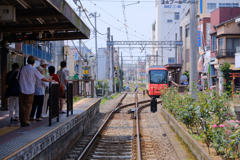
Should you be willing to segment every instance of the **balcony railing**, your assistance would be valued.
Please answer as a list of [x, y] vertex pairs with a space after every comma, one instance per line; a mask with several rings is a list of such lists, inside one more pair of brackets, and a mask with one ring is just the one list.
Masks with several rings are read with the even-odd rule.
[[45, 60], [50, 61], [52, 60], [52, 56], [51, 54], [47, 52], [34, 47], [30, 45], [24, 44], [22, 44], [22, 50], [25, 54], [34, 56], [41, 59], [47, 59]]
[[219, 59], [220, 58], [235, 57], [236, 50], [234, 49], [222, 49], [217, 52], [217, 57], [215, 57]]

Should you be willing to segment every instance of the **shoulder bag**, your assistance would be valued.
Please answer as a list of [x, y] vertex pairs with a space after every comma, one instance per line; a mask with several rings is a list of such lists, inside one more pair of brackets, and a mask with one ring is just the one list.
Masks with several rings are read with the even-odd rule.
[[20, 88], [19, 81], [22, 67], [21, 67], [17, 80], [17, 82], [15, 83], [11, 93], [12, 96], [19, 96], [20, 92]]

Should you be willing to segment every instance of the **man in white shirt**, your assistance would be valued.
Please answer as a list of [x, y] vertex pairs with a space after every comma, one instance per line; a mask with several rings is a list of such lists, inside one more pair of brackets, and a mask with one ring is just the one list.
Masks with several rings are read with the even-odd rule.
[[44, 77], [35, 67], [33, 67], [34, 64], [36, 59], [32, 56], [29, 56], [27, 62], [28, 63], [27, 65], [22, 67], [18, 73], [17, 78], [18, 79], [19, 79], [20, 92], [19, 99], [19, 118], [22, 127], [29, 126], [29, 119], [33, 101], [35, 89], [36, 80], [41, 80], [47, 82], [52, 82], [52, 80], [49, 80], [45, 78]]

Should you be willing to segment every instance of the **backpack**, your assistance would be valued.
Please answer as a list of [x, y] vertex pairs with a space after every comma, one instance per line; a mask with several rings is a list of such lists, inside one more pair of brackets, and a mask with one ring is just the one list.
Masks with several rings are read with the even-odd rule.
[[64, 93], [64, 86], [61, 82], [59, 76], [57, 75], [58, 80], [59, 84], [59, 96], [60, 98], [63, 97]]

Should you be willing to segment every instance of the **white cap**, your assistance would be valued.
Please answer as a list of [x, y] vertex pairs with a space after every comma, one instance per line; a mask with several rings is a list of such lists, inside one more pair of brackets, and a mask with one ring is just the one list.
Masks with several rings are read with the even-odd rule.
[[49, 63], [44, 59], [42, 59], [40, 65], [48, 65]]
[[42, 72], [44, 69], [40, 66], [36, 67], [36, 69], [40, 72]]

